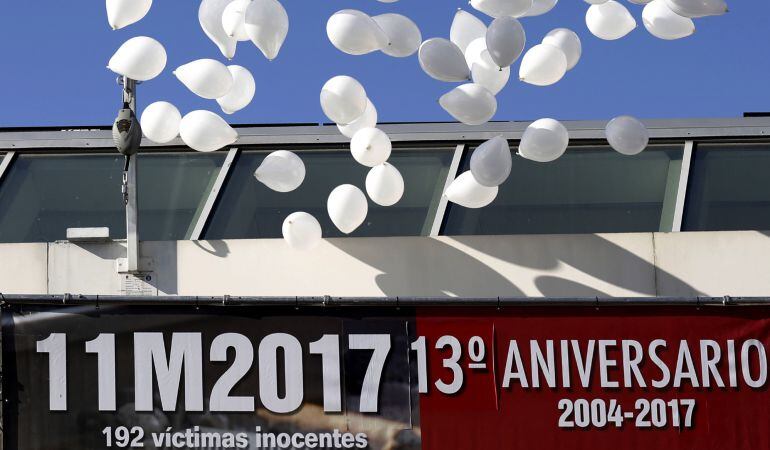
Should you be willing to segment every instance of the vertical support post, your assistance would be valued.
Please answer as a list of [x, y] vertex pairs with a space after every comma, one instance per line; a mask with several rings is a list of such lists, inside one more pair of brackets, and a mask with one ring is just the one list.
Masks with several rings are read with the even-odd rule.
[[138, 242], [138, 201], [137, 178], [137, 170], [136, 155], [127, 156], [128, 160], [128, 167], [124, 176], [127, 190], [127, 201], [125, 206], [126, 216], [127, 256], [127, 272], [138, 272], [139, 269], [138, 264], [139, 259]]
[[[124, 180], [126, 200], [125, 204], [126, 218], [127, 254], [127, 263], [126, 272], [133, 273], [139, 271], [138, 213], [137, 165], [137, 155], [127, 156], [126, 167], [124, 174]], [[135, 114], [136, 112], [136, 81], [124, 76], [124, 83], [123, 100]]]

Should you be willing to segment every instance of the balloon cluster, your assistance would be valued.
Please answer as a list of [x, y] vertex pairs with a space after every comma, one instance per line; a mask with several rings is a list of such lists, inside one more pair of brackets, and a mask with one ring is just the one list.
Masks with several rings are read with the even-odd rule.
[[[342, 134], [351, 139], [350, 146], [351, 155], [359, 163], [370, 168], [365, 181], [365, 189], [370, 199], [375, 203], [382, 206], [392, 206], [400, 200], [404, 192], [404, 180], [397, 168], [387, 162], [392, 150], [392, 143], [387, 134], [377, 127], [377, 109], [368, 97], [364, 88], [357, 80], [349, 76], [341, 75], [329, 79], [321, 89], [320, 104], [327, 117], [335, 123]], [[344, 184], [335, 188], [330, 194], [327, 201], [327, 210], [330, 218], [336, 227], [345, 234], [351, 233], [363, 223], [368, 212], [368, 201], [360, 189], [350, 184]], [[347, 43], [347, 49], [353, 44]], [[376, 26], [375, 22], [368, 25]]]
[[[351, 56], [379, 52], [401, 59], [416, 54], [420, 67], [429, 77], [443, 82], [462, 83], [440, 96], [438, 104], [455, 119], [470, 126], [486, 123], [497, 113], [497, 94], [508, 84], [512, 65], [521, 57], [518, 80], [536, 86], [550, 86], [561, 80], [580, 60], [583, 46], [575, 31], [558, 27], [525, 52], [526, 34], [520, 18], [542, 15], [553, 9], [558, 0], [470, 0], [470, 7], [492, 19], [489, 25], [466, 10], [457, 10], [450, 27], [449, 38], [433, 37], [424, 41], [418, 26], [407, 16], [391, 13], [371, 16], [357, 9], [344, 9], [331, 14], [325, 27], [332, 46]], [[393, 148], [389, 136], [377, 127], [378, 111], [359, 81], [342, 74], [329, 79], [320, 90], [320, 103], [324, 113], [350, 141], [350, 152], [355, 161], [370, 168], [365, 181], [366, 195], [352, 183], [336, 186], [327, 198], [327, 213], [339, 231], [349, 235], [366, 220], [369, 199], [381, 206], [394, 206], [404, 194], [404, 181], [399, 171], [387, 162]], [[238, 41], [251, 41], [269, 61], [277, 57], [289, 30], [289, 18], [279, 0], [202, 0], [198, 12], [200, 26], [226, 59], [233, 59]], [[160, 100], [147, 106], [140, 118], [145, 137], [157, 143], [166, 143], [179, 136], [190, 148], [205, 152], [218, 150], [235, 142], [239, 135], [220, 115], [202, 109], [182, 115], [173, 104]], [[513, 154], [507, 140], [498, 135], [478, 146], [471, 156], [470, 170], [457, 176], [444, 193], [448, 200], [468, 208], [479, 208], [494, 202], [500, 186], [511, 174]], [[238, 65], [225, 65], [215, 59], [199, 59], [178, 67], [173, 73], [191, 92], [205, 99], [214, 99], [225, 114], [231, 114], [249, 105], [255, 94], [255, 81], [248, 69]], [[642, 20], [645, 27], [654, 37], [668, 40], [684, 38], [695, 32], [693, 19], [727, 13], [725, 0], [628, 0], [643, 7]], [[111, 58], [107, 67], [120, 75], [139, 81], [151, 80], [164, 70], [168, 57], [162, 45], [151, 37], [141, 36], [128, 39]], [[556, 119], [544, 118], [533, 122], [523, 132], [516, 155], [538, 163], [552, 162], [564, 154], [569, 142], [569, 131]], [[638, 26], [631, 12], [617, 0], [585, 0], [589, 5], [584, 19], [592, 35], [605, 40], [621, 39]], [[276, 192], [289, 192], [301, 186], [307, 172], [299, 155], [281, 149], [268, 154], [254, 173], [255, 179]], [[623, 155], [636, 155], [647, 147], [650, 136], [645, 126], [632, 116], [619, 116], [606, 123], [605, 135], [610, 146]], [[294, 212], [285, 219], [282, 230], [285, 241], [293, 248], [305, 251], [318, 245], [323, 235], [318, 219], [305, 212]], [[151, 9], [152, 0], [106, 0], [108, 24], [116, 31], [142, 19]], [[398, 0], [378, 0], [389, 4]]]

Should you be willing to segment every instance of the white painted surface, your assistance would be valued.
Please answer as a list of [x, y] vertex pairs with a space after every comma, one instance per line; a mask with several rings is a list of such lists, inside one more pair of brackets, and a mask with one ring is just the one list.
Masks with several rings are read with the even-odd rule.
[[[348, 296], [374, 297], [385, 296], [477, 297], [516, 296], [577, 297], [596, 296], [770, 296], [770, 232], [703, 232], [699, 233], [649, 233], [582, 235], [427, 237], [357, 238], [328, 239], [312, 252], [293, 251], [281, 239], [207, 241], [147, 242], [141, 244], [142, 257], [148, 258], [159, 295]], [[0, 293], [120, 294], [120, 280], [114, 260], [125, 257], [125, 243], [119, 242], [81, 244], [61, 242], [46, 244], [0, 244]]]
[[28, 244], [0, 244], [0, 293], [9, 294], [47, 294], [47, 243], [30, 243]]
[[[735, 232], [701, 232], [656, 234], [656, 258], [658, 269], [658, 284], [661, 291], [674, 295], [690, 296], [697, 295], [720, 296], [770, 296], [770, 231], [737, 231]], [[689, 285], [682, 284], [677, 280], [687, 280]]]
[[109, 227], [92, 227], [90, 228], [67, 228], [66, 233], [67, 240], [74, 242], [104, 241], [109, 239]]

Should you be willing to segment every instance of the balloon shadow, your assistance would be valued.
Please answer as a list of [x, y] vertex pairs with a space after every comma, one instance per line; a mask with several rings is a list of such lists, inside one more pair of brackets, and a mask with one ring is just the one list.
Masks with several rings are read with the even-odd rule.
[[398, 238], [385, 238], [391, 241], [386, 246], [378, 245], [374, 247], [369, 239], [342, 238], [338, 239], [329, 239], [328, 242], [349, 255], [383, 272], [376, 277], [376, 283], [386, 296], [471, 297], [524, 296], [523, 292], [508, 279], [484, 263], [466, 253], [439, 240], [422, 237], [400, 237]]
[[[666, 286], [668, 290], [680, 292], [690, 292], [694, 297], [701, 293], [690, 284], [608, 239], [604, 235], [585, 234], [583, 235], [544, 235], [510, 236], [511, 240], [485, 239], [479, 236], [457, 236], [452, 239], [479, 252], [510, 263], [536, 269], [547, 270], [555, 268], [560, 264], [565, 264], [612, 285], [644, 295], [651, 296], [660, 295], [658, 286]], [[553, 287], [551, 282], [545, 280], [546, 287]], [[552, 295], [544, 291], [543, 295]]]

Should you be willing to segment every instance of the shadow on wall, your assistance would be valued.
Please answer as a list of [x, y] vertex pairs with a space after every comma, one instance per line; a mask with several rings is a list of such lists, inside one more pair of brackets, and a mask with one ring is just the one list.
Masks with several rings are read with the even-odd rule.
[[438, 240], [420, 237], [392, 238], [392, 245], [372, 245], [372, 241], [368, 239], [345, 238], [329, 239], [328, 242], [347, 254], [383, 272], [376, 277], [376, 283], [385, 295], [390, 296], [463, 297], [496, 296], [524, 296], [523, 291], [497, 272], [477, 259], [458, 249]]
[[562, 297], [568, 294], [569, 297], [609, 297], [609, 294], [589, 286], [573, 281], [553, 276], [542, 275], [535, 278], [535, 285], [542, 295], [546, 297]]
[[195, 246], [208, 253], [214, 256], [222, 258], [226, 257], [230, 254], [230, 250], [228, 245], [225, 241], [219, 240], [211, 240], [207, 241], [192, 241]]
[[[671, 274], [657, 268], [650, 262], [601, 236], [593, 235], [543, 235], [539, 236], [500, 236], [497, 240], [486, 236], [451, 237], [455, 246], [440, 240], [421, 237], [394, 239], [392, 246], [372, 246], [368, 240], [350, 239], [329, 239], [330, 243], [351, 256], [383, 272], [375, 278], [378, 286], [386, 296], [485, 297], [509, 297], [526, 296], [515, 279], [509, 279], [472, 254], [476, 253], [529, 269], [521, 274], [522, 281], [534, 286], [540, 295], [550, 297], [607, 297], [612, 296], [596, 287], [549, 273], [567, 265], [588, 276], [625, 290], [632, 291], [641, 296], [656, 296], [658, 283], [665, 282], [667, 286], [677, 286], [677, 291], [700, 295], [692, 286]], [[533, 274], [531, 270], [545, 273]], [[527, 292], [532, 295], [531, 287]]]

